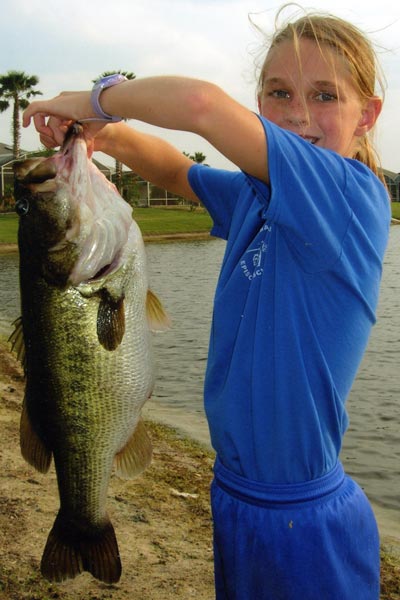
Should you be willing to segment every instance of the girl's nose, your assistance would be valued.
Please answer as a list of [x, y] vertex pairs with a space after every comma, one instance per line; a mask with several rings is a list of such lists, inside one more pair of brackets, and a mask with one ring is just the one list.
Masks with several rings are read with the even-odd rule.
[[296, 99], [291, 102], [287, 108], [287, 112], [286, 117], [287, 122], [298, 127], [304, 127], [310, 125], [310, 117], [308, 108], [304, 99]]

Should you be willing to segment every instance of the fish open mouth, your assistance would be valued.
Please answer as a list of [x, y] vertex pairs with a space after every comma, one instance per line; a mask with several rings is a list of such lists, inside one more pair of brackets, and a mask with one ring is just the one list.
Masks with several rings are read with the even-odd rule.
[[[15, 166], [16, 184], [19, 188], [19, 195], [20, 202], [16, 208], [22, 217], [31, 211], [30, 202], [36, 203], [37, 210], [48, 211], [47, 217], [43, 214], [43, 226], [48, 242], [47, 251], [51, 261], [56, 262], [66, 248], [73, 246], [74, 261], [66, 274], [70, 282], [74, 285], [99, 279], [119, 268], [123, 249], [127, 241], [132, 221], [132, 209], [122, 198], [115, 187], [99, 170], [88, 156], [86, 142], [82, 125], [75, 122], [67, 131], [62, 148], [51, 157], [38, 157], [22, 161]], [[35, 239], [42, 245], [41, 233], [37, 230]], [[46, 203], [39, 202], [41, 196], [46, 197]], [[51, 235], [53, 227], [57, 234]]]
[[71, 124], [68, 129], [65, 135], [63, 143], [61, 147], [61, 152], [66, 153], [70, 145], [74, 143], [77, 137], [84, 138], [84, 132], [82, 124], [77, 121]]
[[67, 232], [65, 238], [68, 243], [74, 243], [79, 249], [79, 256], [70, 276], [70, 281], [74, 284], [97, 279], [116, 270], [119, 265], [121, 252], [126, 243], [132, 220], [132, 209], [122, 198], [113, 184], [100, 172], [87, 155], [87, 148], [82, 126], [76, 122], [69, 128], [61, 153], [61, 158], [56, 180], [59, 193], [68, 194], [76, 210], [76, 219]]

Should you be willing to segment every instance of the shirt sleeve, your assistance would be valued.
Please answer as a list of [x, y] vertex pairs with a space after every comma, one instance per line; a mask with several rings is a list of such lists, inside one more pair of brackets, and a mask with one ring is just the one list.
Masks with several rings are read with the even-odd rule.
[[242, 174], [239, 172], [233, 172], [226, 170], [215, 169], [203, 165], [195, 164], [190, 168], [188, 176], [189, 182], [192, 188], [210, 214], [213, 221], [213, 226], [210, 234], [227, 240], [229, 234], [232, 218], [240, 192], [242, 184]]

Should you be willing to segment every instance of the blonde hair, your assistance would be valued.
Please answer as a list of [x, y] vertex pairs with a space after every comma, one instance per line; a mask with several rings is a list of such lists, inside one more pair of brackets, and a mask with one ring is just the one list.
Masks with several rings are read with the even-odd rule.
[[[371, 43], [361, 30], [343, 19], [327, 14], [305, 14], [293, 21], [284, 23], [280, 28], [277, 24], [281, 13], [289, 5], [285, 5], [278, 13], [275, 24], [276, 28], [269, 46], [269, 50], [262, 66], [258, 81], [257, 95], [262, 93], [263, 84], [269, 61], [271, 51], [281, 43], [289, 40], [294, 42], [296, 49], [298, 45], [298, 41], [303, 38], [314, 41], [322, 51], [324, 46], [328, 46], [346, 61], [351, 73], [354, 87], [362, 101], [376, 96], [376, 86], [378, 86], [383, 99], [384, 94], [384, 81], [380, 71], [375, 51]], [[380, 176], [379, 170], [380, 162], [370, 136], [367, 134], [361, 138], [354, 158], [365, 164], [376, 174]]]

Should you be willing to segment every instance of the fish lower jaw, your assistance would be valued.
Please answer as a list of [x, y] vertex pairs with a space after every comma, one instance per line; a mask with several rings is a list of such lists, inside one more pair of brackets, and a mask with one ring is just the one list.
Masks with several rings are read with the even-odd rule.
[[99, 284], [100, 286], [104, 282], [104, 278], [112, 276], [121, 266], [120, 253], [118, 256], [114, 258], [112, 262], [96, 268], [94, 269], [88, 269], [83, 265], [80, 264], [79, 259], [76, 265], [73, 269], [69, 278], [70, 283], [74, 286], [87, 286]]
[[[114, 274], [127, 262], [139, 259], [140, 265], [144, 262], [142, 256], [144, 252], [143, 241], [140, 230], [135, 222], [131, 219], [129, 228], [116, 236], [111, 236], [112, 244], [101, 243], [101, 237], [96, 236], [92, 237], [89, 244], [88, 239], [81, 247], [81, 253], [74, 266], [71, 273], [70, 278], [71, 283], [76, 286], [80, 284], [93, 284], [101, 281], [106, 277], [110, 277]], [[108, 243], [111, 237], [107, 237]]]

